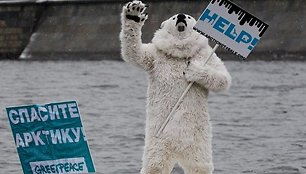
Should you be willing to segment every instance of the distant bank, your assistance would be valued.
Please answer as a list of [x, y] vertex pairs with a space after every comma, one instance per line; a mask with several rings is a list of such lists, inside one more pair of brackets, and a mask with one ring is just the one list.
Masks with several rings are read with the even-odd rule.
[[[121, 9], [126, 1], [90, 0], [73, 0], [67, 1], [38, 0], [14, 1], [10, 0], [4, 1], [0, 1], [0, 59], [17, 59], [23, 51], [22, 58], [43, 59], [109, 59], [120, 60], [120, 43], [118, 38], [120, 30], [120, 15]], [[233, 0], [233, 1], [268, 23], [270, 27], [266, 34], [250, 56], [249, 60], [255, 59], [282, 60], [306, 60], [306, 22], [303, 18], [306, 14], [306, 3], [302, 0]], [[197, 18], [208, 4], [209, 0], [195, 0], [191, 1], [175, 0], [171, 1], [155, 0], [143, 1], [151, 6], [148, 9], [149, 18], [143, 29], [143, 42], [149, 42], [153, 36], [154, 31], [158, 29], [162, 21], [177, 13], [187, 13]], [[237, 59], [232, 54], [220, 48], [218, 52], [224, 59]]]

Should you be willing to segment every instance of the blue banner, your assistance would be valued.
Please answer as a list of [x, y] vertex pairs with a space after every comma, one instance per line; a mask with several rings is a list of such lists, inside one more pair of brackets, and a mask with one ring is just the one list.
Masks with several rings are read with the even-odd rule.
[[42, 105], [33, 105], [12, 107], [6, 108], [7, 114], [11, 127], [24, 174], [55, 174], [62, 173], [82, 173], [95, 172], [94, 164], [93, 163], [84, 130], [82, 125], [81, 118], [77, 104], [75, 101], [66, 101], [68, 102], [53, 103]]

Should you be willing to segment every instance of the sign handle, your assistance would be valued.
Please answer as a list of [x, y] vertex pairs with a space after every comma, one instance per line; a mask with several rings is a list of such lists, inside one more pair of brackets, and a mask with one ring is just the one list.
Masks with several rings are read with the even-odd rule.
[[[159, 137], [160, 135], [163, 131], [174, 114], [175, 112], [182, 102], [187, 93], [190, 89], [194, 82], [189, 82], [188, 86], [187, 87], [181, 96], [178, 100], [173, 108], [162, 125], [159, 129], [156, 135], [155, 136], [155, 137]], [[211, 58], [212, 56], [215, 52], [219, 46], [219, 44], [216, 44], [213, 49], [211, 53], [207, 59], [205, 61], [203, 66], [205, 66]]]

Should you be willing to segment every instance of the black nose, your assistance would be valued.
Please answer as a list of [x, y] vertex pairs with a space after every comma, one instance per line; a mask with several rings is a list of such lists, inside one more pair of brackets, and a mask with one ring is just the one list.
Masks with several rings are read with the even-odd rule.
[[178, 14], [177, 17], [176, 26], [179, 25], [177, 24], [181, 22], [185, 24], [186, 27], [187, 25], [187, 23], [185, 19], [187, 17], [183, 14]]
[[179, 19], [177, 20], [183, 20], [187, 17], [183, 14], [178, 14], [177, 18]]

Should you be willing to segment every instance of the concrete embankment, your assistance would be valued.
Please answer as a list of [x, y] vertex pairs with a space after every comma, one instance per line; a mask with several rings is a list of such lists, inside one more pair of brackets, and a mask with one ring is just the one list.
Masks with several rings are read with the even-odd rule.
[[11, 5], [5, 4], [0, 4], [0, 59], [17, 59], [24, 49], [28, 43], [32, 33], [39, 18], [40, 11], [36, 4], [9, 4]]
[[[124, 1], [82, 1], [78, 2], [44, 3], [37, 5], [38, 10], [43, 11], [38, 21], [37, 26], [25, 51], [22, 57], [31, 57], [37, 59], [65, 58], [80, 59], [120, 59], [120, 43], [118, 38], [120, 30], [120, 14]], [[234, 2], [246, 9], [250, 12], [270, 25], [269, 29], [248, 59], [288, 59], [295, 60], [304, 58], [306, 54], [306, 32], [305, 30], [306, 22], [303, 18], [306, 14], [306, 3], [302, 0], [235, 0]], [[149, 18], [143, 29], [143, 42], [149, 42], [153, 36], [154, 31], [158, 29], [162, 21], [177, 13], [184, 12], [198, 18], [202, 11], [208, 4], [209, 0], [201, 1], [196, 0], [194, 1], [143, 1], [151, 6], [147, 9]], [[236, 57], [225, 50], [219, 48], [218, 53], [222, 55], [225, 59], [230, 59]]]

